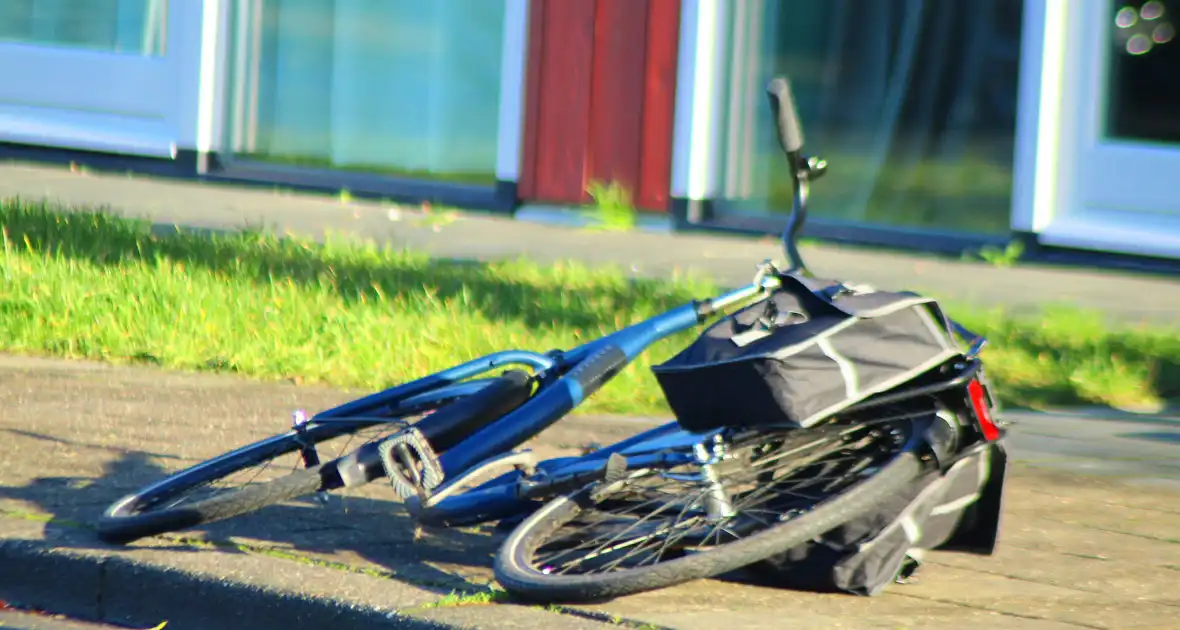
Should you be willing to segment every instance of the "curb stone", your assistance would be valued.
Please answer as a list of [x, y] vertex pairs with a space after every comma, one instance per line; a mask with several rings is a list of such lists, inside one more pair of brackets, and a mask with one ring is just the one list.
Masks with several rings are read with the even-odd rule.
[[309, 581], [368, 582], [367, 588], [345, 583], [340, 599], [309, 595], [232, 579], [241, 576], [237, 570], [227, 576], [188, 567], [166, 566], [132, 552], [107, 553], [59, 548], [46, 542], [31, 540], [2, 540], [0, 548], [0, 590], [7, 598], [24, 606], [48, 609], [81, 619], [141, 627], [153, 627], [166, 620], [168, 630], [248, 629], [347, 628], [354, 627], [423, 630], [448, 630], [460, 628], [548, 628], [556, 626], [575, 629], [614, 628], [620, 627], [586, 618], [520, 606], [471, 606], [426, 608], [420, 605], [399, 609], [377, 605], [370, 600], [379, 598], [380, 581], [319, 567], [299, 566], [246, 556], [235, 558], [235, 563], [256, 563]]

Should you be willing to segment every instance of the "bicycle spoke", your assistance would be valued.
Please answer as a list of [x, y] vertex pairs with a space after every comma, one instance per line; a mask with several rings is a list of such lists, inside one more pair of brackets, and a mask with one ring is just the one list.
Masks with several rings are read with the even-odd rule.
[[[689, 508], [696, 502], [686, 502], [682, 509], [680, 515], [682, 518]], [[664, 544], [661, 548], [661, 551], [668, 548], [668, 547], [674, 540], [670, 537], [664, 539]], [[683, 534], [682, 536], [679, 538], [683, 538]]]
[[613, 537], [602, 543], [582, 559], [592, 559], [606, 552], [608, 547], [612, 550], [620, 547], [612, 547], [610, 546], [629, 532], [653, 518], [662, 512], [667, 508], [669, 504], [663, 504], [660, 508], [644, 516], [624, 529], [623, 531], [616, 533]]
[[[211, 499], [253, 484], [305, 468], [299, 435], [291, 434], [290, 450], [280, 455], [271, 457], [251, 467], [236, 471], [221, 478], [200, 483], [186, 489], [176, 496], [161, 497], [150, 509], [155, 510], [173, 509], [182, 505]], [[315, 450], [318, 458], [321, 453], [330, 453], [332, 457], [322, 457], [320, 461], [330, 461], [352, 451], [355, 445], [364, 445], [383, 438], [404, 428], [407, 423], [402, 421], [383, 422], [374, 417], [372, 426], [349, 432], [340, 433], [317, 441], [309, 441], [308, 445]], [[324, 420], [324, 424], [332, 422], [355, 425], [356, 419]], [[283, 463], [286, 458], [290, 458], [290, 464]]]

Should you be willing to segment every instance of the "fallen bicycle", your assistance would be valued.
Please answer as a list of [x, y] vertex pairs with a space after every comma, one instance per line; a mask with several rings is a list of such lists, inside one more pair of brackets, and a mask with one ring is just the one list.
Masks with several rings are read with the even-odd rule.
[[[871, 594], [913, 573], [924, 549], [952, 545], [977, 553], [992, 553], [998, 528], [1005, 464], [1003, 436], [980, 355], [986, 341], [951, 321], [933, 299], [814, 278], [801, 261], [796, 242], [805, 218], [810, 183], [825, 173], [827, 162], [802, 154], [803, 140], [787, 81], [776, 78], [768, 90], [795, 189], [794, 204], [783, 238], [789, 269], [763, 262], [751, 284], [709, 299], [696, 301], [570, 350], [539, 353], [515, 349], [488, 355], [308, 417], [297, 413], [292, 429], [176, 473], [113, 503], [98, 524], [101, 539], [117, 544], [226, 519], [304, 495], [343, 490], [387, 478], [418, 522], [436, 527], [517, 521], [494, 562], [496, 578], [505, 589], [524, 599], [554, 602], [594, 601], [706, 578], [748, 567], [783, 585]], [[715, 319], [690, 347], [653, 369], [677, 420], [581, 456], [540, 461], [518, 447], [568, 414], [655, 342]], [[210, 487], [244, 470], [269, 466], [283, 457], [295, 462], [291, 473], [229, 490]], [[321, 444], [371, 431], [379, 434], [341, 457], [322, 461]]]

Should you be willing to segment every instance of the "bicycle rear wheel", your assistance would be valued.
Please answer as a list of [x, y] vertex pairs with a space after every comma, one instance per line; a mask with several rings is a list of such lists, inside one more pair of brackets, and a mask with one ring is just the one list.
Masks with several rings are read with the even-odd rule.
[[401, 431], [418, 419], [462, 400], [486, 393], [493, 394], [492, 408], [476, 404], [472, 414], [503, 414], [507, 409], [493, 406], [516, 406], [528, 398], [528, 382], [495, 378], [448, 386], [413, 398], [412, 402], [381, 410], [372, 417], [312, 419], [296, 429], [259, 441], [182, 470], [113, 503], [98, 521], [98, 537], [106, 543], [124, 544], [149, 536], [186, 529], [251, 512], [301, 496], [340, 489], [344, 485], [331, 464], [348, 453]]
[[868, 510], [918, 476], [924, 468], [916, 452], [920, 423], [908, 420], [855, 426], [832, 424], [807, 430], [760, 433], [737, 438], [725, 445], [725, 456], [718, 462], [672, 469], [642, 469], [617, 482], [591, 485], [573, 494], [553, 500], [525, 520], [505, 541], [495, 561], [495, 575], [506, 590], [522, 599], [547, 602], [594, 602], [727, 573], [780, 553], [820, 535]]

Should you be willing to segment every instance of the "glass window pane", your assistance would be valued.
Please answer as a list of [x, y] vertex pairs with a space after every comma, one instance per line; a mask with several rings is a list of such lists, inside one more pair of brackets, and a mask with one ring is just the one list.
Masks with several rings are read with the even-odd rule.
[[1130, 1], [1114, 0], [1111, 7], [1113, 44], [1108, 54], [1109, 71], [1107, 86], [1109, 96], [1108, 133], [1114, 137], [1170, 143], [1180, 142], [1180, 58], [1180, 42], [1176, 38], [1176, 30], [1180, 23], [1180, 3], [1175, 0], [1138, 0]]
[[730, 52], [723, 169], [723, 211], [786, 212], [791, 206], [790, 182], [775, 140], [764, 88], [770, 77], [783, 73], [791, 77], [810, 151], [830, 160], [829, 172], [815, 187], [811, 207], [815, 216], [838, 221], [975, 233], [1006, 233], [1009, 226], [1022, 1], [925, 2], [918, 0], [754, 0], [731, 5]]
[[0, 5], [0, 41], [78, 48], [143, 56], [162, 56], [165, 52], [166, 16], [167, 0], [1, 0]]
[[235, 40], [232, 60], [227, 143], [238, 158], [473, 183], [494, 183], [504, 3], [485, 0], [347, 0], [327, 3], [320, 0], [241, 0], [235, 8]]

